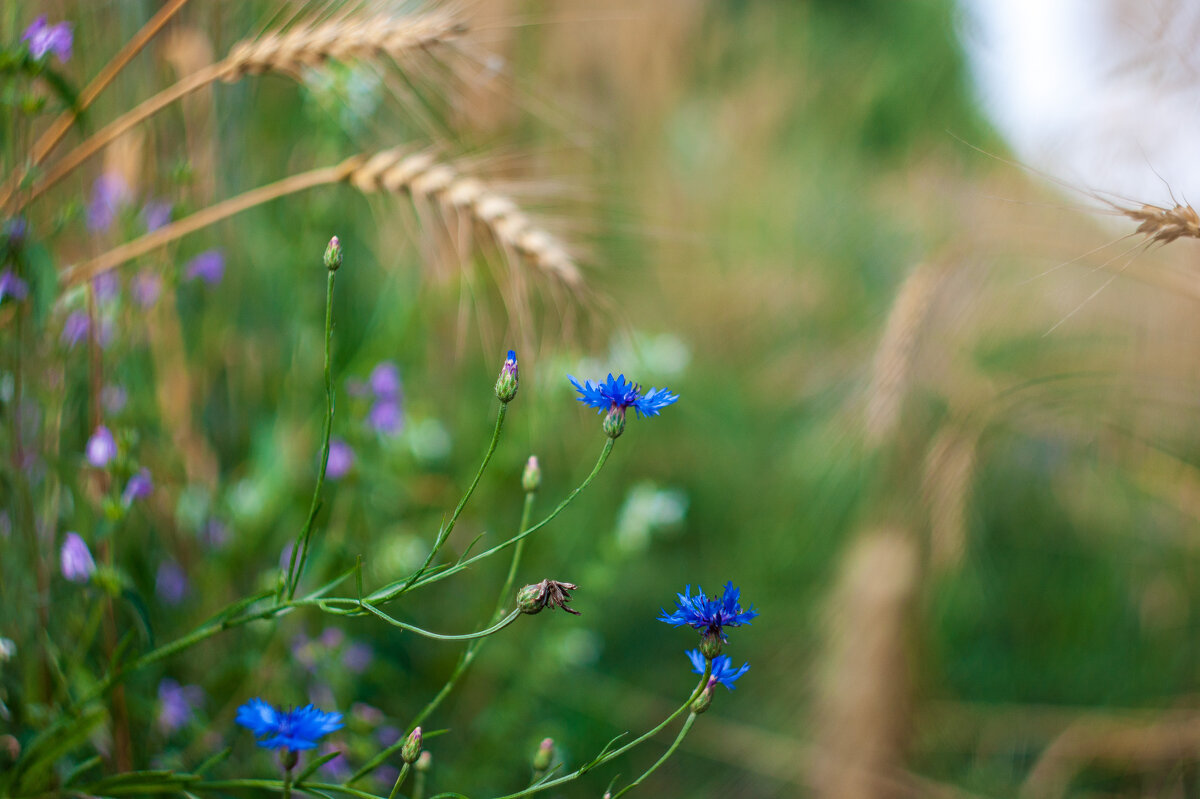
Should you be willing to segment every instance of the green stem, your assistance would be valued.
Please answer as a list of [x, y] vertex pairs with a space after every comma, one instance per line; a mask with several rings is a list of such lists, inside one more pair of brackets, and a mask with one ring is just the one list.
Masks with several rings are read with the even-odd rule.
[[492, 437], [487, 451], [473, 480], [452, 514], [448, 523], [440, 529], [434, 544], [421, 567], [408, 578], [396, 595], [404, 593], [427, 571], [430, 565], [451, 533], [459, 517], [475, 490], [497, 447], [507, 409], [507, 403], [501, 402], [499, 408]]
[[[406, 735], [422, 724], [451, 693], [473, 662], [486, 639], [481, 637], [469, 645], [460, 658], [453, 672], [439, 691], [410, 722]], [[503, 618], [503, 611], [512, 590], [522, 551], [522, 540], [514, 551], [513, 559], [510, 565], [507, 578], [499, 594], [496, 609], [493, 616], [493, 624]], [[346, 782], [349, 785], [371, 772], [403, 746], [406, 736], [402, 737], [370, 759]], [[519, 529], [524, 529], [528, 524], [537, 492], [526, 492]]]
[[688, 733], [698, 717], [696, 713], [692, 712], [685, 721], [678, 735], [663, 755], [649, 768], [640, 776], [612, 797], [617, 799], [640, 784], [672, 755]]
[[[224, 791], [240, 788], [250, 788], [283, 792], [283, 781], [264, 779], [233, 779], [225, 780], [187, 783], [185, 788], [189, 791]], [[343, 785], [325, 783], [301, 782], [294, 787], [302, 791], [307, 788], [354, 797], [358, 799], [379, 799], [376, 795], [369, 792], [351, 788]], [[105, 793], [109, 795], [115, 795], [119, 792], [111, 790]]]
[[[325, 326], [324, 357], [324, 376], [326, 399], [326, 411], [318, 476], [306, 522], [292, 550], [286, 579], [287, 599], [291, 600], [294, 596], [303, 573], [308, 553], [312, 529], [319, 508], [321, 491], [325, 480], [335, 406], [333, 387], [331, 359], [332, 335], [333, 294], [336, 272], [328, 269]], [[297, 565], [297, 550], [299, 550], [299, 560]]]
[[381, 604], [397, 597], [406, 592], [438, 581], [461, 571], [480, 560], [491, 556], [517, 543], [548, 524], [572, 502], [578, 494], [586, 488], [599, 473], [613, 449], [614, 440], [609, 437], [592, 471], [547, 517], [504, 542], [476, 555], [419, 580], [412, 579], [400, 586], [393, 584], [377, 590], [368, 599], [377, 604]]
[[396, 799], [397, 795], [411, 768], [409, 763], [405, 762], [402, 767], [391, 791], [389, 795], [389, 799]]
[[536, 793], [577, 779], [587, 772], [616, 758], [648, 739], [654, 736], [690, 707], [706, 686], [711, 672], [711, 661], [707, 661], [705, 671], [699, 683], [687, 701], [657, 726], [621, 747], [605, 754], [567, 775], [531, 786], [517, 793], [505, 795], [495, 799], [518, 799], [526, 795]]
[[[392, 625], [428, 638], [448, 641], [482, 639], [499, 631], [513, 623], [521, 614], [520, 609], [515, 609], [502, 619], [488, 628], [480, 631], [464, 634], [453, 635], [439, 634], [416, 627], [397, 620], [368, 603], [362, 603], [361, 607], [382, 620]], [[327, 610], [323, 603], [320, 608]]]

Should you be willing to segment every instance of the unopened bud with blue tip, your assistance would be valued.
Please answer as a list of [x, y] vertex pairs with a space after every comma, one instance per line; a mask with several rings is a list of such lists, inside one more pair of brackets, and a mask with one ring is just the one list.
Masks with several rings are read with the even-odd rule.
[[515, 351], [509, 349], [506, 359], [503, 364], [500, 374], [495, 385], [495, 392], [498, 399], [503, 403], [507, 403], [514, 399], [517, 393], [519, 385], [518, 365]]

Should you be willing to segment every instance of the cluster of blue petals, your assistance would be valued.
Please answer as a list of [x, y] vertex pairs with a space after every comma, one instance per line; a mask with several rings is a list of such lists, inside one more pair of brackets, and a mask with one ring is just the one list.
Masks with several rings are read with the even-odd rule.
[[250, 730], [259, 738], [258, 745], [265, 748], [286, 748], [290, 750], [302, 750], [316, 748], [318, 740], [327, 734], [342, 728], [342, 714], [336, 712], [326, 713], [311, 704], [284, 712], [256, 697], [238, 708], [236, 722]]
[[589, 407], [598, 409], [598, 414], [603, 414], [614, 409], [634, 408], [640, 416], [652, 417], [659, 415], [662, 409], [678, 400], [679, 396], [666, 388], [661, 389], [653, 388], [643, 394], [639, 386], [631, 382], [627, 382], [623, 374], [616, 378], [610, 373], [607, 379], [598, 383], [588, 380], [581, 384], [574, 376], [567, 376], [580, 395], [579, 401]]
[[[727, 655], [720, 655], [713, 659], [710, 678], [732, 690], [735, 690], [734, 682], [749, 670], [750, 664], [744, 663], [740, 668], [733, 668], [731, 658]], [[694, 673], [703, 675], [706, 667], [706, 660], [703, 654], [698, 650], [694, 649], [686, 653], [693, 666]]]
[[685, 593], [677, 595], [677, 610], [669, 614], [662, 609], [659, 620], [674, 626], [690, 626], [702, 633], [709, 633], [720, 637], [722, 641], [727, 640], [722, 628], [742, 626], [758, 615], [752, 606], [746, 610], [741, 609], [739, 600], [741, 591], [728, 581], [722, 594], [707, 598], [702, 588], [698, 587], [698, 593], [692, 596], [690, 586], [685, 587]]

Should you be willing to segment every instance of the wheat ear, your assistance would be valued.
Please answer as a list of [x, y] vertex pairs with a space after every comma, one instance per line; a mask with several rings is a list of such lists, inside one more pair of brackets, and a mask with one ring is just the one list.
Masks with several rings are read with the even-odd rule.
[[248, 74], [275, 72], [294, 76], [305, 66], [318, 66], [330, 60], [340, 61], [386, 57], [398, 62], [415, 51], [425, 51], [459, 36], [466, 30], [462, 22], [446, 12], [439, 12], [403, 17], [380, 14], [366, 17], [344, 16], [318, 24], [301, 24], [236, 44], [223, 60], [183, 78], [117, 118], [77, 146], [53, 165], [33, 187], [24, 202], [28, 202], [43, 193], [121, 134], [178, 100], [218, 80], [233, 82]]
[[368, 156], [356, 155], [336, 165], [300, 173], [222, 201], [65, 270], [62, 282], [67, 287], [83, 283], [134, 258], [147, 254], [176, 239], [268, 201], [319, 186], [345, 182], [366, 193], [381, 191], [407, 194], [441, 209], [444, 215], [459, 214], [489, 233], [499, 248], [514, 254], [573, 290], [583, 289], [583, 276], [565, 248], [555, 237], [533, 224], [511, 199], [496, 193], [474, 178], [464, 176], [450, 165], [435, 159], [430, 153], [394, 149]]

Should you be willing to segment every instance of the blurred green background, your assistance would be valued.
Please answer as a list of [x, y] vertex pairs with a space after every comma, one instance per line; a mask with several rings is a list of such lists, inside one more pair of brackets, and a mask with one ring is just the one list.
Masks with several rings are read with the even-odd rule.
[[[114, 557], [143, 594], [156, 640], [178, 636], [239, 595], [271, 584], [280, 552], [302, 524], [315, 474], [321, 412], [322, 249], [335, 232], [346, 246], [335, 302], [336, 435], [354, 448], [354, 468], [328, 486], [310, 583], [343, 570], [361, 552], [371, 586], [413, 569], [475, 470], [492, 426], [494, 376], [508, 346], [519, 350], [523, 381], [495, 461], [449, 543], [455, 555], [482, 532], [484, 546], [516, 531], [524, 458], [537, 453], [545, 476], [538, 506], [544, 513], [585, 476], [604, 441], [597, 416], [576, 404], [565, 374], [597, 379], [611, 370], [682, 396], [660, 419], [632, 419], [600, 479], [532, 542], [518, 579], [576, 581], [579, 618], [547, 612], [501, 633], [434, 719], [432, 789], [486, 796], [521, 789], [539, 740], [550, 735], [568, 768], [587, 759], [617, 732], [652, 727], [689, 689], [690, 634], [654, 620], [686, 583], [713, 591], [731, 579], [762, 616], [731, 635], [728, 654], [753, 666], [733, 694], [722, 692], [677, 753], [639, 790], [658, 796], [1198, 796], [1195, 622], [1200, 443], [1195, 422], [1197, 324], [1179, 280], [1189, 241], [1147, 256], [1051, 335], [1043, 336], [1103, 283], [1102, 256], [1038, 276], [1124, 232], [1067, 210], [1018, 168], [975, 149], [1004, 154], [973, 102], [954, 4], [937, 0], [519, 2], [479, 0], [464, 10], [472, 31], [462, 43], [400, 70], [334, 66], [296, 82], [272, 75], [214, 87], [141, 128], [130, 179], [138, 198], [168, 197], [182, 212], [347, 155], [407, 144], [428, 146], [502, 187], [578, 253], [587, 288], [576, 293], [491, 247], [460, 262], [446, 248], [437, 212], [340, 186], [307, 191], [249, 211], [125, 267], [114, 343], [102, 356], [104, 381], [129, 392], [125, 408], [104, 418], [155, 475], [156, 494], [113, 535]], [[353, 720], [339, 738], [357, 768], [382, 726], [403, 727], [447, 679], [461, 650], [355, 619], [321, 642], [330, 618], [298, 613], [213, 640], [132, 679], [128, 693], [139, 765], [193, 766], [225, 741], [236, 749], [227, 774], [271, 773], [272, 764], [231, 721], [246, 697], [339, 707]], [[64, 485], [56, 530], [94, 530], [101, 515], [77, 476], [90, 425], [88, 352], [60, 346], [61, 315], [84, 300], [67, 296], [31, 357], [30, 390], [62, 429], [54, 449], [47, 419], [36, 428], [49, 473]], [[106, 121], [168, 82], [205, 44], [218, 54], [271, 21], [274, 4], [192, 4], [99, 101], [89, 117]], [[94, 177], [122, 161], [110, 151], [30, 211], [51, 249], [62, 266], [97, 254], [138, 233], [135, 202], [112, 231], [89, 237], [79, 216]], [[505, 566], [503, 557], [406, 600], [400, 617], [435, 630], [471, 630], [489, 615]], [[80, 84], [156, 7], [154, 3], [50, 4], [77, 28], [69, 74]], [[395, 362], [403, 379], [404, 431], [390, 437], [369, 430], [367, 401], [347, 389], [383, 361]], [[5, 556], [2, 634], [36, 652], [34, 610], [20, 600], [29, 575]], [[162, 677], [205, 688], [194, 719], [168, 736], [155, 726]], [[632, 778], [661, 754], [666, 735], [554, 795], [599, 796], [613, 773]], [[57, 580], [50, 639], [62, 648], [88, 621], [73, 604], [81, 589]], [[151, 266], [176, 276], [153, 315], [127, 298], [132, 275]], [[225, 279], [213, 287], [183, 278], [184, 263], [212, 247], [226, 255]], [[176, 606], [155, 596], [162, 562], [181, 564], [190, 588]], [[36, 669], [3, 666], [9, 707], [19, 708]], [[346, 652], [365, 643], [373, 656], [361, 674], [344, 665]], [[5, 11], [14, 40], [31, 13], [17, 2]], [[227, 527], [227, 541], [211, 544], [212, 523]], [[31, 709], [5, 724], [37, 724]]]

